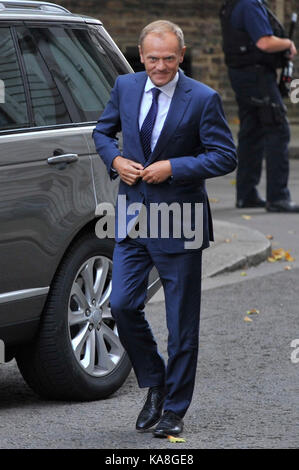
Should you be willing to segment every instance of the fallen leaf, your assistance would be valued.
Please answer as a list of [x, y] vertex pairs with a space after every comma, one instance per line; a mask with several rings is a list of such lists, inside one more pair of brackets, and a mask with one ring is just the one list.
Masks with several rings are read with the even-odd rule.
[[247, 273], [243, 271], [242, 273], [241, 271], [241, 276], [247, 276]]
[[232, 240], [228, 238], [226, 239], [225, 240], [226, 243], [230, 243], [231, 241]]
[[286, 253], [284, 249], [280, 248], [278, 249], [276, 249], [272, 250], [272, 256], [276, 259], [281, 259], [285, 256], [285, 252]]
[[267, 237], [266, 238], [270, 240], [272, 240], [274, 238], [273, 235], [269, 234], [265, 236]]
[[236, 179], [232, 179], [234, 180], [230, 180], [230, 184], [232, 185], [236, 185]]
[[259, 314], [260, 312], [260, 311], [256, 309], [253, 309], [249, 310], [245, 313], [247, 313], [247, 315], [255, 314]]
[[219, 201], [219, 199], [217, 198], [209, 198], [209, 202], [214, 203], [220, 202]]
[[285, 255], [285, 260], [291, 262], [295, 261], [295, 258], [292, 257], [289, 252], [286, 252]]
[[253, 320], [247, 316], [245, 316], [244, 319], [245, 322], [252, 322]]
[[247, 215], [242, 215], [242, 218], [246, 220], [250, 220], [252, 217], [253, 216]]
[[292, 267], [288, 265], [289, 266], [285, 266], [284, 269], [285, 270], [291, 270], [292, 268]]
[[186, 440], [185, 439], [172, 436], [168, 435], [170, 436], [167, 436], [168, 441], [172, 443], [179, 443], [186, 442]]
[[296, 261], [294, 260], [296, 259], [292, 257], [289, 251], [285, 251], [284, 249], [281, 248], [272, 250], [271, 257], [268, 257], [268, 261], [271, 262], [275, 262], [279, 260], [284, 260], [290, 262]]

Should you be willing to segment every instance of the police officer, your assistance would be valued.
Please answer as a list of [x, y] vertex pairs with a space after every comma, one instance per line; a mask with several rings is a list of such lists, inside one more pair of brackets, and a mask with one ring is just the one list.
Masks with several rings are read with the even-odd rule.
[[[288, 39], [282, 26], [263, 0], [228, 0], [221, 6], [220, 15], [223, 38], [223, 49], [231, 83], [236, 96], [239, 109], [240, 125], [238, 141], [237, 199], [236, 204], [237, 208], [260, 207], [265, 207], [268, 212], [299, 212], [299, 206], [291, 201], [288, 185], [289, 166], [288, 149], [290, 134], [286, 113], [286, 108], [283, 103], [277, 82], [276, 70], [285, 64], [286, 57], [292, 59], [297, 52], [294, 43]], [[260, 197], [257, 188], [261, 176], [263, 155], [266, 159], [266, 170], [267, 182], [266, 201]]]

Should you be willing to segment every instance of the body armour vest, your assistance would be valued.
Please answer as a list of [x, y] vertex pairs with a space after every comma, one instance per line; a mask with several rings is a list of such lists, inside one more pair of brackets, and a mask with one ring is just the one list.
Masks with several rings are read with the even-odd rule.
[[[247, 32], [243, 30], [233, 28], [231, 24], [231, 15], [234, 7], [241, 0], [226, 0], [226, 2], [221, 6], [220, 13], [223, 41], [223, 49], [225, 56], [225, 62], [229, 67], [238, 68], [258, 64], [268, 65], [270, 67], [274, 69], [283, 67], [285, 64], [284, 52], [268, 53], [261, 51], [254, 43]], [[266, 5], [264, 5], [267, 12], [269, 21], [273, 31], [274, 35], [281, 38], [285, 38], [286, 34], [284, 28], [276, 17]]]

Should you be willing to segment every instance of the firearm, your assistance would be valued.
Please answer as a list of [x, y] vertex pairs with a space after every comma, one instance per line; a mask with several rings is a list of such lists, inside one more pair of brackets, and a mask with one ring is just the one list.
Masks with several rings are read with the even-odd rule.
[[[287, 59], [287, 55], [286, 57], [286, 63], [282, 70], [279, 83], [279, 89], [282, 97], [286, 97], [289, 96], [290, 89], [290, 85], [292, 80], [293, 70], [293, 63], [292, 61]], [[288, 37], [292, 40], [296, 23], [297, 23], [297, 15], [298, 14], [294, 13], [292, 15], [289, 33]]]

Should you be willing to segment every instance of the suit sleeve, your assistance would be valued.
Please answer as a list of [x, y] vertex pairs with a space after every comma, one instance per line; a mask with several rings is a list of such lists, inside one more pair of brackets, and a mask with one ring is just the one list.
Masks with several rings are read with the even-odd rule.
[[121, 129], [121, 123], [119, 111], [118, 88], [118, 79], [117, 79], [111, 93], [110, 99], [97, 123], [92, 135], [94, 140], [95, 146], [98, 153], [104, 162], [111, 179], [115, 179], [119, 174], [112, 168], [112, 163], [115, 157], [120, 155], [121, 153], [119, 149], [118, 142], [116, 135]]
[[169, 159], [172, 167], [173, 183], [177, 180], [194, 181], [224, 175], [233, 171], [236, 167], [236, 150], [231, 133], [224, 115], [221, 100], [216, 92], [209, 97], [201, 115], [199, 129], [201, 143], [205, 150], [201, 154], [190, 156], [183, 156]]

